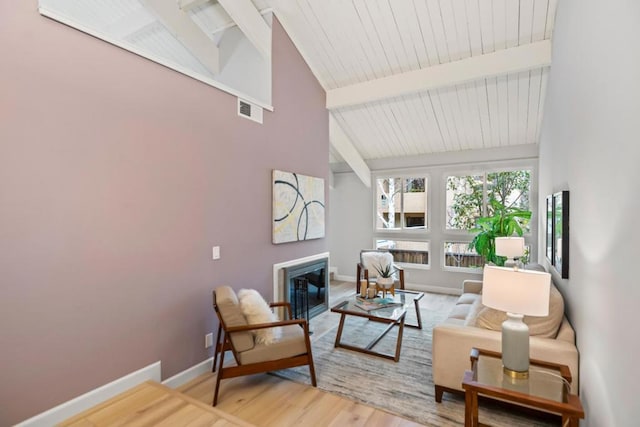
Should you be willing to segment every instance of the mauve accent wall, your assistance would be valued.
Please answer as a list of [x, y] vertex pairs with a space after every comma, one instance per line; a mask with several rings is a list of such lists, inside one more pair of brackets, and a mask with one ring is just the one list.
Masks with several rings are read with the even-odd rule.
[[[275, 168], [328, 178], [328, 120], [324, 92], [275, 18], [273, 40], [273, 113], [265, 112], [263, 126], [237, 116], [235, 97], [39, 15], [36, 1], [0, 3], [0, 367], [0, 425], [10, 425], [161, 359], [164, 379], [213, 355], [204, 348], [204, 335], [218, 327], [211, 304], [211, 290], [218, 284], [255, 288], [271, 297], [272, 264], [329, 250], [326, 239], [280, 245], [271, 244], [271, 170]], [[212, 245], [221, 246], [221, 260], [211, 260]]]

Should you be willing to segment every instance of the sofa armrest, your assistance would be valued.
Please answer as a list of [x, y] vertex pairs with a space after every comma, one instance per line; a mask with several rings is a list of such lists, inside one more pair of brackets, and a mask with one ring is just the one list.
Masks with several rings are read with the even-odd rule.
[[482, 289], [482, 281], [480, 280], [464, 280], [463, 283], [463, 293], [471, 293], [480, 294]]
[[[434, 385], [462, 391], [461, 383], [465, 371], [470, 369], [470, 352], [472, 347], [501, 352], [501, 332], [475, 327], [444, 323], [436, 326], [433, 330], [432, 360]], [[571, 389], [573, 394], [578, 392], [578, 353], [575, 344], [561, 340], [546, 338], [530, 337], [530, 358], [565, 364], [569, 367], [573, 379]]]

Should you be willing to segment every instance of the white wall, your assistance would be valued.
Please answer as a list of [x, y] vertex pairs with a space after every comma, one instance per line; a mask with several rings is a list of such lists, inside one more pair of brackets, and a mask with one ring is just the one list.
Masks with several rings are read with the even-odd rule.
[[637, 223], [640, 201], [637, 195], [640, 127], [640, 4], [636, 1], [562, 0], [558, 7], [553, 46], [553, 58], [546, 101], [544, 123], [540, 146], [540, 213], [545, 195], [561, 190], [570, 190], [570, 278], [564, 281], [554, 274], [554, 279], [565, 296], [569, 317], [577, 332], [577, 342], [580, 353], [580, 396], [586, 412], [585, 426], [637, 426], [637, 356], [640, 352], [640, 340], [637, 331], [640, 290], [635, 269], [640, 235]]
[[356, 267], [361, 249], [370, 248], [372, 243], [371, 233], [373, 226], [373, 218], [371, 213], [372, 201], [372, 193], [354, 173], [335, 173], [333, 177], [333, 184], [330, 190], [330, 207], [331, 213], [329, 217], [331, 233], [328, 238], [331, 256], [331, 268], [337, 268], [338, 276], [347, 276], [355, 278], [356, 274]]
[[[537, 146], [521, 146], [508, 149], [479, 150], [456, 153], [443, 153], [420, 158], [416, 156], [408, 158], [379, 160], [368, 162], [373, 171], [374, 178], [379, 173], [390, 175], [411, 173], [420, 176], [427, 176], [429, 197], [428, 212], [429, 230], [423, 235], [412, 240], [429, 240], [430, 244], [429, 261], [431, 267], [427, 270], [405, 268], [405, 281], [408, 288], [420, 290], [459, 294], [463, 280], [481, 278], [479, 273], [444, 271], [443, 251], [444, 241], [467, 241], [471, 238], [465, 233], [444, 229], [446, 177], [450, 174], [466, 174], [476, 171], [493, 170], [505, 167], [520, 167], [532, 170], [532, 184], [531, 200], [537, 200]], [[355, 279], [360, 250], [374, 247], [373, 210], [373, 190], [364, 186], [353, 172], [334, 173], [334, 183], [330, 191], [331, 227], [330, 246], [332, 267], [337, 267], [340, 279]], [[533, 246], [533, 260], [538, 256], [535, 246], [537, 240], [537, 219], [532, 219], [532, 235], [527, 237]], [[411, 236], [391, 232], [387, 238], [411, 240]]]

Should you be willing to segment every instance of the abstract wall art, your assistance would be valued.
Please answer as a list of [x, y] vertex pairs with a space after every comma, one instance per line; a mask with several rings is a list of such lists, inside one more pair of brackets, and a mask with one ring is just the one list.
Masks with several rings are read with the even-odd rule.
[[322, 238], [325, 236], [325, 224], [324, 179], [320, 178], [302, 175], [296, 173], [273, 170], [272, 180], [273, 190], [273, 216], [272, 220], [273, 234], [273, 244]]

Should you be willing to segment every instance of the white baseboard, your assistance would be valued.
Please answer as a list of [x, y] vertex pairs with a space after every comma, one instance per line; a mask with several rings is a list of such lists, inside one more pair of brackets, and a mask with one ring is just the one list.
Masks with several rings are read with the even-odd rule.
[[185, 384], [201, 375], [212, 371], [213, 358], [210, 358], [193, 366], [163, 381], [162, 380], [162, 384], [174, 389], [184, 384]]
[[[355, 276], [350, 276], [344, 275], [334, 274], [334, 280], [341, 281], [350, 281], [355, 283]], [[337, 274], [337, 269], [336, 272]]]
[[13, 427], [50, 427], [98, 404], [139, 384], [149, 380], [154, 380], [159, 382], [161, 379], [161, 362], [159, 361], [139, 370], [99, 387], [73, 399], [26, 420]]
[[428, 292], [433, 293], [453, 295], [460, 296], [462, 293], [461, 289], [457, 289], [448, 287], [443, 287], [430, 285], [418, 284], [406, 284], [406, 289], [422, 292]]
[[[423, 292], [429, 292], [442, 294], [457, 295], [457, 296], [461, 295], [461, 289], [439, 286], [428, 285], [422, 284], [409, 283], [405, 283], [405, 287], [409, 290], [413, 290]], [[355, 276], [338, 275], [334, 276], [334, 280], [341, 281], [349, 281], [355, 283]]]

